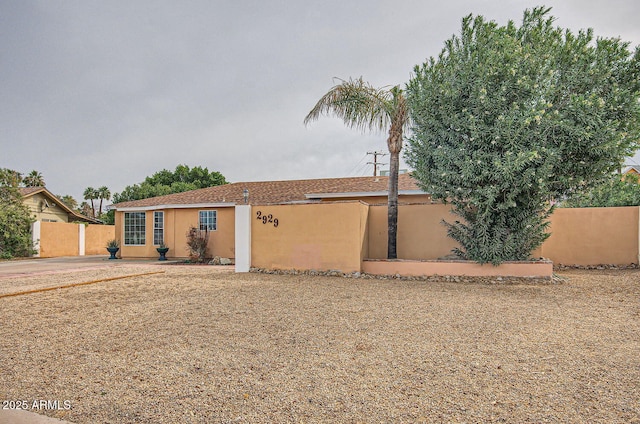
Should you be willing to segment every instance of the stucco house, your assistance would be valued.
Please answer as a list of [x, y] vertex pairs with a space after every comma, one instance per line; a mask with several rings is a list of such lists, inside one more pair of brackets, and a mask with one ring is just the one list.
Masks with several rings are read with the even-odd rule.
[[[166, 257], [179, 258], [189, 257], [185, 238], [191, 226], [210, 231], [209, 248], [210, 255], [231, 258], [235, 258], [235, 206], [244, 204], [257, 205], [312, 203], [351, 200], [359, 200], [369, 204], [385, 204], [387, 200], [388, 176], [249, 182], [240, 182], [151, 198], [114, 204], [109, 207], [115, 210], [116, 237], [120, 242], [120, 256], [127, 258], [153, 258], [158, 256], [156, 248], [162, 243], [170, 249]], [[430, 196], [419, 188], [410, 174], [400, 174], [399, 179], [399, 204], [430, 202]]]
[[44, 187], [27, 187], [18, 189], [23, 198], [23, 202], [29, 209], [36, 221], [47, 222], [75, 222], [100, 223], [99, 220], [83, 215], [71, 209], [47, 189]]

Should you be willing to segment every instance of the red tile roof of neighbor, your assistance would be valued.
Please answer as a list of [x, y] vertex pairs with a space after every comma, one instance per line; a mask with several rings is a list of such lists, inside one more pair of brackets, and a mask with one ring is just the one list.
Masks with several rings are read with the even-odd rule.
[[[245, 182], [234, 183], [133, 201], [119, 203], [111, 206], [116, 209], [170, 205], [210, 204], [215, 203], [233, 203], [244, 204], [243, 189], [249, 190], [249, 204], [266, 204], [300, 202], [327, 197], [333, 197], [337, 194], [353, 194], [353, 197], [376, 194], [380, 196], [387, 196], [388, 176], [369, 177], [359, 177], [279, 181]], [[424, 194], [420, 189], [410, 174], [399, 174], [398, 191], [410, 191], [414, 194]]]

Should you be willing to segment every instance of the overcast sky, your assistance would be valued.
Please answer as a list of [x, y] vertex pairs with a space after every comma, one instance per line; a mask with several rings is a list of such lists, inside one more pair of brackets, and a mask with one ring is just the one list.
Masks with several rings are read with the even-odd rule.
[[541, 2], [510, 0], [476, 1], [388, 0], [259, 1], [61, 0], [0, 0], [0, 166], [27, 173], [34, 168], [42, 173], [50, 190], [57, 195], [72, 194], [79, 202], [86, 187], [108, 186], [113, 194], [163, 168], [174, 169], [177, 164], [198, 165], [221, 172], [230, 182], [372, 175], [366, 151], [386, 151], [385, 134], [364, 134], [347, 128], [337, 118], [321, 118], [305, 128], [303, 119], [316, 102], [334, 83], [333, 78], [362, 77], [376, 86], [404, 84], [411, 78], [413, 67], [441, 51], [444, 41], [460, 31], [461, 19], [472, 12], [504, 24], [510, 19], [520, 22], [524, 9], [543, 4], [551, 7], [558, 26], [576, 30], [593, 27], [597, 36], [620, 37], [634, 46], [640, 44], [640, 3], [636, 0], [560, 0]]

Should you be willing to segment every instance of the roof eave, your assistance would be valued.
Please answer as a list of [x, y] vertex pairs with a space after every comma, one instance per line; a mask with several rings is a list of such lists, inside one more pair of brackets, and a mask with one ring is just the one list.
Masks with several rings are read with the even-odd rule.
[[146, 211], [168, 209], [182, 209], [205, 208], [213, 208], [232, 207], [237, 204], [234, 202], [219, 202], [217, 203], [202, 203], [180, 204], [162, 204], [158, 205], [138, 206], [133, 206], [119, 207], [116, 205], [110, 205], [110, 209], [112, 209], [121, 212]]

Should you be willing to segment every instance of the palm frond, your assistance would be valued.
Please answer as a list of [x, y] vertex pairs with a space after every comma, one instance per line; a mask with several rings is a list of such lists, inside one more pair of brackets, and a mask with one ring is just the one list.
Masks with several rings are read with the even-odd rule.
[[317, 103], [304, 120], [305, 125], [323, 115], [335, 116], [341, 118], [347, 126], [362, 130], [385, 131], [391, 123], [394, 111], [393, 96], [389, 90], [375, 88], [359, 78], [343, 81], [330, 89]]

